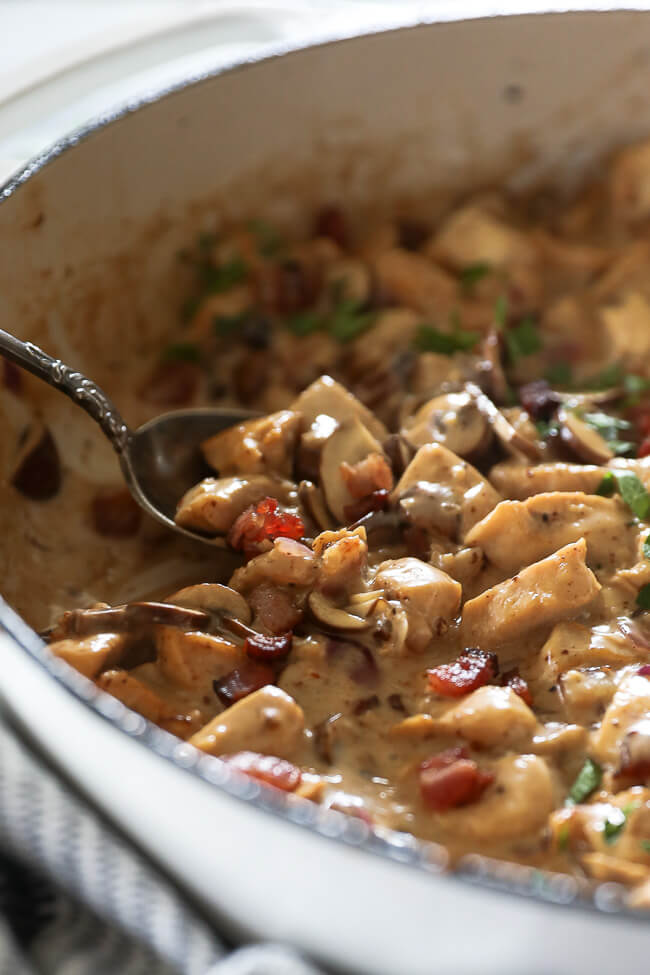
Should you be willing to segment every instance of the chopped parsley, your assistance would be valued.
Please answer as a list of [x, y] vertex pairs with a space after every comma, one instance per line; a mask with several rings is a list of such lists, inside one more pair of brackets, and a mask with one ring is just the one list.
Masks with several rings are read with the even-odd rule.
[[646, 559], [650, 560], [650, 534], [645, 539], [643, 543], [643, 554]]
[[285, 245], [281, 236], [275, 227], [264, 220], [259, 219], [248, 222], [248, 228], [255, 237], [258, 249], [261, 254], [266, 257], [273, 257], [279, 254], [283, 250]]
[[646, 853], [650, 854], [650, 840], [641, 840], [640, 845], [642, 850]]
[[549, 365], [543, 377], [552, 385], [571, 387], [573, 377], [572, 368], [569, 362], [560, 362]]
[[542, 342], [536, 325], [532, 317], [528, 316], [517, 325], [504, 332], [505, 341], [509, 356], [512, 363], [517, 362], [520, 358], [528, 356], [540, 351], [542, 347]]
[[485, 276], [491, 273], [492, 269], [488, 263], [484, 262], [477, 262], [466, 266], [461, 271], [459, 276], [461, 286], [466, 294], [471, 294], [475, 285], [479, 283]]
[[180, 313], [181, 320], [184, 322], [189, 322], [194, 316], [200, 304], [201, 300], [200, 296], [196, 295], [192, 295], [184, 301], [181, 306]]
[[432, 352], [450, 356], [459, 351], [469, 351], [478, 343], [479, 334], [461, 328], [457, 315], [450, 318], [451, 331], [441, 331], [430, 324], [423, 324], [419, 326], [414, 341], [416, 348], [421, 351]]
[[203, 289], [207, 293], [221, 293], [228, 290], [234, 285], [244, 280], [248, 272], [247, 266], [241, 257], [233, 257], [232, 259], [216, 267], [210, 263], [204, 263], [200, 265], [200, 273]]
[[609, 844], [615, 843], [626, 823], [627, 818], [635, 809], [639, 808], [639, 803], [634, 801], [627, 804], [620, 809], [613, 810], [605, 821], [603, 830], [605, 841]]
[[611, 497], [614, 493], [616, 489], [616, 480], [613, 471], [608, 471], [604, 474], [600, 483], [595, 492], [595, 494], [605, 497]]
[[599, 373], [581, 382], [580, 386], [584, 390], [606, 390], [623, 384], [625, 375], [623, 368], [619, 363], [614, 363], [603, 370]]
[[323, 319], [319, 314], [313, 311], [304, 311], [295, 314], [286, 320], [286, 324], [290, 331], [297, 336], [305, 336], [317, 331], [323, 327]]
[[349, 299], [341, 299], [327, 318], [325, 322], [325, 329], [340, 343], [346, 343], [356, 338], [370, 327], [374, 322], [376, 316], [374, 312], [362, 311], [362, 306], [358, 301]]
[[602, 769], [600, 765], [588, 757], [584, 763], [573, 784], [565, 801], [565, 805], [570, 806], [584, 802], [599, 786], [602, 778]]
[[548, 420], [539, 420], [534, 423], [541, 439], [546, 439], [559, 433], [560, 428], [558, 422], [554, 420], [546, 421]]
[[624, 455], [634, 449], [634, 443], [620, 439], [619, 434], [623, 431], [629, 430], [632, 425], [629, 421], [601, 412], [588, 412], [581, 415], [581, 419], [590, 427], [602, 436], [611, 450], [617, 455]]
[[650, 610], [650, 582], [642, 587], [637, 593], [636, 602], [637, 606], [644, 610]]
[[638, 404], [642, 395], [650, 390], [650, 380], [646, 379], [635, 374], [629, 374], [624, 376], [623, 381], [623, 386], [627, 396], [624, 406], [633, 406]]
[[508, 314], [508, 302], [507, 298], [504, 294], [500, 294], [496, 300], [494, 308], [494, 317], [495, 327], [500, 331], [504, 330], [506, 325]]
[[637, 518], [642, 521], [646, 519], [650, 513], [650, 497], [643, 484], [637, 476], [630, 471], [613, 471], [622, 498]]
[[249, 312], [243, 312], [238, 314], [227, 316], [216, 316], [213, 320], [213, 326], [217, 337], [221, 338], [228, 337], [232, 335], [241, 328]]
[[199, 348], [196, 344], [188, 342], [180, 342], [171, 344], [164, 349], [162, 359], [165, 362], [183, 362], [198, 363], [201, 358], [201, 353]]

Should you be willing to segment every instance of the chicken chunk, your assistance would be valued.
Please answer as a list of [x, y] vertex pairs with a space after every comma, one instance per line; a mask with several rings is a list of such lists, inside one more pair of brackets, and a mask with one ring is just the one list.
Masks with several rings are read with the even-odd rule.
[[474, 691], [445, 713], [436, 725], [438, 729], [461, 737], [478, 747], [490, 748], [494, 747], [509, 748], [530, 740], [537, 725], [537, 719], [529, 706], [509, 687], [486, 685]]
[[291, 410], [302, 415], [305, 428], [309, 428], [320, 414], [331, 417], [340, 424], [357, 419], [380, 441], [386, 438], [388, 432], [384, 424], [351, 393], [343, 386], [330, 377], [325, 375], [316, 380], [301, 393], [291, 406]]
[[123, 653], [127, 645], [127, 638], [126, 634], [100, 633], [88, 636], [82, 639], [78, 638], [62, 639], [50, 644], [51, 652], [65, 661], [86, 677], [93, 679], [103, 670], [108, 667], [113, 667], [120, 662]]
[[593, 465], [572, 464], [561, 462], [548, 463], [531, 466], [526, 466], [510, 461], [495, 464], [490, 473], [490, 482], [497, 491], [509, 498], [523, 500], [537, 494], [555, 492], [582, 492], [593, 495], [601, 483], [607, 469]]
[[620, 761], [621, 747], [626, 734], [633, 725], [650, 715], [650, 678], [635, 674], [629, 674], [624, 677], [602, 719], [601, 725], [592, 735], [592, 752], [595, 758], [602, 763], [618, 767]]
[[556, 623], [563, 618], [574, 616], [594, 599], [601, 587], [592, 572], [585, 566], [586, 542], [582, 538], [578, 542], [565, 546], [549, 557], [526, 568], [516, 576], [489, 589], [465, 604], [462, 617], [461, 632], [465, 645], [491, 649], [506, 642], [525, 637], [531, 630]]
[[213, 755], [231, 754], [241, 751], [254, 751], [292, 760], [299, 755], [304, 739], [304, 715], [302, 710], [291, 696], [274, 685], [267, 685], [239, 701], [217, 716], [191, 737], [190, 742], [198, 748]]
[[358, 592], [362, 589], [362, 577], [367, 565], [368, 549], [366, 531], [362, 525], [353, 530], [347, 529], [321, 532], [314, 540], [313, 548], [318, 560], [318, 587], [329, 594], [353, 593]]
[[457, 510], [457, 526], [455, 534], [462, 539], [470, 529], [498, 504], [501, 498], [497, 492], [481, 475], [476, 469], [441, 444], [426, 444], [419, 449], [402, 475], [392, 494], [393, 500], [398, 500], [417, 489], [419, 484], [432, 485], [434, 490], [444, 488], [446, 496], [446, 503], [454, 505]]
[[186, 493], [179, 503], [175, 517], [176, 522], [182, 527], [213, 534], [226, 534], [236, 519], [245, 509], [267, 497], [272, 497], [282, 501], [288, 500], [291, 496], [292, 487], [288, 482], [274, 479], [265, 475], [255, 474], [244, 477], [206, 478]]
[[421, 254], [396, 248], [378, 255], [374, 265], [375, 271], [380, 287], [400, 303], [423, 313], [447, 317], [452, 310], [457, 300], [457, 284], [452, 276]]
[[429, 249], [433, 256], [458, 270], [477, 263], [484, 263], [494, 268], [508, 268], [518, 264], [533, 263], [536, 258], [536, 249], [528, 236], [477, 206], [469, 205], [453, 212], [440, 229]]
[[375, 579], [375, 586], [383, 590], [388, 598], [398, 600], [404, 607], [408, 620], [407, 645], [417, 652], [424, 650], [434, 636], [443, 632], [458, 613], [462, 594], [462, 586], [444, 572], [416, 558], [407, 557], [380, 563]]
[[96, 682], [98, 687], [122, 701], [125, 705], [172, 734], [184, 739], [199, 729], [202, 720], [200, 712], [195, 708], [182, 713], [153, 689], [127, 671], [121, 670], [109, 670], [100, 675]]
[[637, 292], [630, 292], [625, 295], [620, 303], [602, 309], [601, 314], [610, 344], [610, 355], [612, 360], [622, 360], [643, 368], [650, 355], [650, 304], [644, 296]]
[[247, 592], [262, 583], [268, 582], [281, 586], [310, 586], [315, 580], [317, 573], [316, 555], [306, 546], [289, 538], [279, 538], [274, 541], [272, 549], [253, 558], [245, 565], [236, 570], [229, 583], [230, 587], [242, 593]]
[[607, 625], [590, 628], [576, 622], [562, 622], [555, 626], [540, 652], [541, 671], [553, 682], [563, 673], [575, 668], [612, 666], [619, 667], [633, 663], [639, 658], [640, 652], [620, 631]]
[[612, 570], [633, 564], [637, 556], [638, 528], [630, 523], [629, 510], [619, 499], [612, 499], [576, 492], [554, 492], [535, 495], [525, 501], [503, 501], [469, 532], [465, 540], [467, 544], [479, 546], [492, 564], [506, 572], [515, 572], [524, 566], [544, 558], [563, 546], [584, 538], [587, 544], [587, 561], [591, 568]]
[[611, 167], [609, 180], [610, 198], [613, 215], [618, 219], [630, 223], [646, 219], [650, 214], [650, 141], [645, 141], [625, 148], [616, 155]]
[[200, 693], [211, 692], [213, 680], [221, 677], [233, 669], [242, 658], [241, 650], [233, 643], [223, 638], [200, 632], [184, 632], [172, 626], [157, 626], [156, 631], [156, 644], [160, 669], [163, 675], [171, 682]]
[[259, 419], [253, 419], [222, 431], [204, 442], [201, 447], [205, 460], [222, 477], [235, 474], [275, 474], [285, 477], [291, 477], [294, 454], [302, 422], [301, 414], [288, 410], [284, 410]]

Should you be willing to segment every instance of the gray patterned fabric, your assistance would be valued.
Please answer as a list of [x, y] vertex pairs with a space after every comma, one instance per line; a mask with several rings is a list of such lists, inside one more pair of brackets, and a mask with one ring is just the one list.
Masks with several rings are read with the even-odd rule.
[[277, 945], [255, 945], [229, 952], [216, 933], [184, 902], [177, 891], [42, 764], [8, 726], [0, 724], [0, 975], [318, 975], [318, 971], [289, 948]]

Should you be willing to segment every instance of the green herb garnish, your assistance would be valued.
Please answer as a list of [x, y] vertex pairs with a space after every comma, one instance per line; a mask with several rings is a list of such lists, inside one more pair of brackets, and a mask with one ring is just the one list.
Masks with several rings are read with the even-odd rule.
[[241, 282], [246, 278], [248, 271], [246, 263], [239, 257], [234, 257], [229, 261], [217, 267], [208, 263], [200, 264], [200, 272], [203, 289], [208, 293], [221, 293], [228, 290], [234, 285]]
[[431, 325], [423, 324], [419, 326], [414, 341], [417, 348], [421, 351], [435, 352], [441, 354], [450, 356], [460, 351], [469, 351], [479, 342], [479, 335], [474, 332], [461, 329], [457, 315], [451, 317], [452, 330], [443, 332]]
[[199, 348], [196, 344], [187, 342], [172, 343], [164, 349], [161, 359], [165, 362], [170, 362], [174, 361], [196, 363], [200, 362], [201, 357], [201, 353]]
[[504, 294], [500, 294], [496, 300], [494, 308], [494, 323], [498, 331], [501, 331], [505, 329], [508, 313], [508, 302], [507, 298]]
[[595, 494], [605, 497], [611, 497], [614, 493], [616, 489], [616, 480], [612, 471], [608, 471], [604, 474], [600, 483], [595, 492]]
[[642, 850], [647, 853], [650, 854], [650, 840], [641, 840], [640, 845]]
[[298, 336], [305, 336], [321, 329], [324, 324], [322, 316], [313, 311], [303, 311], [295, 314], [286, 321], [286, 325], [292, 333]]
[[551, 385], [568, 386], [572, 385], [572, 366], [567, 362], [559, 362], [550, 365], [545, 372], [544, 377]]
[[600, 434], [607, 443], [610, 449], [617, 455], [624, 455], [634, 448], [634, 443], [619, 439], [619, 432], [629, 430], [632, 426], [630, 422], [620, 418], [611, 416], [603, 412], [581, 413], [581, 419], [590, 427]]
[[599, 786], [602, 778], [602, 769], [600, 765], [588, 757], [584, 763], [573, 784], [565, 801], [565, 805], [570, 806], [584, 802]]
[[235, 315], [225, 316], [216, 316], [213, 320], [214, 333], [220, 338], [230, 337], [239, 330], [248, 316], [248, 312], [243, 312]]
[[514, 363], [521, 358], [539, 352], [542, 347], [542, 342], [533, 318], [529, 316], [521, 321], [518, 325], [504, 332], [505, 341], [511, 362]]
[[481, 281], [486, 275], [490, 274], [492, 269], [490, 265], [485, 262], [477, 262], [466, 266], [461, 271], [459, 277], [461, 286], [467, 294], [471, 294], [475, 285]]
[[193, 295], [186, 299], [183, 303], [180, 310], [180, 317], [183, 322], [189, 322], [195, 315], [201, 302], [201, 296]]
[[565, 823], [559, 828], [557, 836], [557, 844], [559, 850], [564, 851], [568, 848], [570, 835], [569, 823]]
[[553, 420], [549, 421], [543, 420], [539, 420], [534, 423], [541, 439], [546, 439], [559, 433], [559, 426], [557, 422]]
[[650, 497], [643, 484], [637, 476], [631, 472], [627, 471], [613, 471], [622, 498], [637, 518], [642, 521], [646, 519], [650, 513]]
[[611, 812], [607, 820], [605, 820], [603, 830], [605, 841], [609, 844], [613, 844], [618, 838], [626, 822], [626, 813], [621, 809], [616, 809]]
[[376, 317], [374, 312], [362, 311], [358, 301], [343, 298], [335, 307], [326, 320], [325, 327], [332, 337], [341, 343], [346, 343], [356, 338], [372, 325]]
[[637, 593], [636, 602], [637, 606], [646, 611], [650, 610], [650, 582], [641, 588]]
[[587, 391], [596, 390], [606, 390], [623, 384], [625, 375], [622, 366], [618, 363], [614, 363], [603, 370], [599, 373], [585, 380], [580, 383], [580, 388]]
[[629, 374], [624, 376], [623, 381], [623, 386], [627, 396], [624, 404], [626, 407], [633, 406], [638, 404], [642, 395], [650, 390], [650, 380], [646, 379], [635, 374]]
[[285, 244], [281, 236], [275, 227], [263, 220], [253, 220], [248, 223], [248, 229], [253, 233], [256, 238], [258, 249], [263, 256], [272, 257], [277, 255], [284, 248]]
[[643, 554], [646, 559], [650, 560], [650, 534], [645, 539], [643, 543]]

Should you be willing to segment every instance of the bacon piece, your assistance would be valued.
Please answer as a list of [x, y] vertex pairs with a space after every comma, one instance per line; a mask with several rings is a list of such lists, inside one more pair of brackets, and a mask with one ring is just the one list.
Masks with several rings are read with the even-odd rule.
[[509, 686], [529, 707], [532, 707], [533, 701], [531, 692], [525, 679], [521, 677], [517, 669], [515, 668], [507, 672], [502, 675], [502, 681], [505, 686]]
[[519, 396], [521, 404], [534, 420], [548, 420], [561, 401], [561, 397], [551, 389], [548, 382], [542, 379], [525, 384], [519, 388]]
[[340, 473], [343, 480], [350, 493], [356, 500], [364, 498], [376, 491], [390, 491], [393, 486], [393, 474], [386, 458], [381, 454], [375, 451], [351, 466], [345, 461], [340, 464]]
[[228, 543], [233, 549], [243, 551], [246, 557], [250, 558], [258, 554], [267, 547], [264, 543], [273, 541], [281, 536], [297, 540], [304, 536], [305, 528], [302, 519], [298, 516], [280, 509], [279, 503], [276, 498], [266, 497], [255, 505], [248, 507], [233, 523], [227, 537]]
[[242, 751], [233, 754], [220, 756], [228, 765], [265, 784], [287, 792], [293, 792], [300, 783], [302, 774], [300, 769], [286, 760], [275, 756], [265, 755], [250, 751]]
[[439, 812], [476, 802], [494, 778], [492, 773], [482, 771], [473, 760], [469, 758], [465, 748], [453, 748], [428, 758], [420, 764], [419, 771], [420, 792], [423, 802], [430, 808]]
[[345, 219], [342, 211], [339, 207], [332, 205], [321, 208], [316, 217], [314, 231], [314, 236], [326, 237], [330, 238], [342, 248], [346, 247], [348, 239], [348, 232]]
[[475, 648], [468, 648], [453, 663], [441, 665], [427, 671], [428, 680], [430, 689], [441, 696], [454, 698], [462, 696], [477, 689], [495, 679], [499, 672], [498, 659], [496, 654]]
[[141, 510], [127, 489], [122, 488], [100, 490], [94, 497], [91, 504], [91, 511], [93, 526], [98, 534], [107, 537], [123, 538], [133, 536], [138, 530], [141, 519]]
[[650, 677], [650, 663], [642, 666], [637, 670], [637, 674], [640, 676]]
[[372, 512], [387, 510], [390, 506], [390, 496], [388, 490], [381, 490], [375, 491], [366, 497], [352, 503], [344, 506], [344, 514], [346, 521], [350, 524], [354, 523], [368, 514]]
[[293, 629], [300, 621], [303, 615], [302, 611], [295, 606], [289, 592], [269, 583], [261, 583], [252, 590], [246, 598], [260, 625], [276, 635], [281, 634]]
[[223, 706], [228, 707], [257, 690], [275, 681], [275, 674], [270, 665], [251, 660], [245, 662], [219, 679], [213, 681], [213, 690]]
[[49, 431], [45, 429], [40, 439], [35, 445], [22, 459], [18, 467], [11, 477], [11, 483], [20, 493], [31, 500], [38, 501], [48, 500], [55, 496], [60, 490], [62, 478], [61, 466], [57, 446]]
[[198, 387], [201, 371], [197, 364], [183, 361], [171, 361], [159, 364], [146, 382], [140, 387], [139, 394], [141, 399], [158, 406], [181, 406], [187, 404], [193, 399]]
[[639, 446], [637, 452], [637, 457], [642, 458], [650, 455], [650, 437], [646, 437]]
[[248, 656], [258, 660], [272, 660], [281, 658], [285, 656], [290, 652], [292, 644], [292, 631], [286, 633], [278, 636], [268, 636], [261, 634], [250, 635], [244, 642], [244, 651]]

